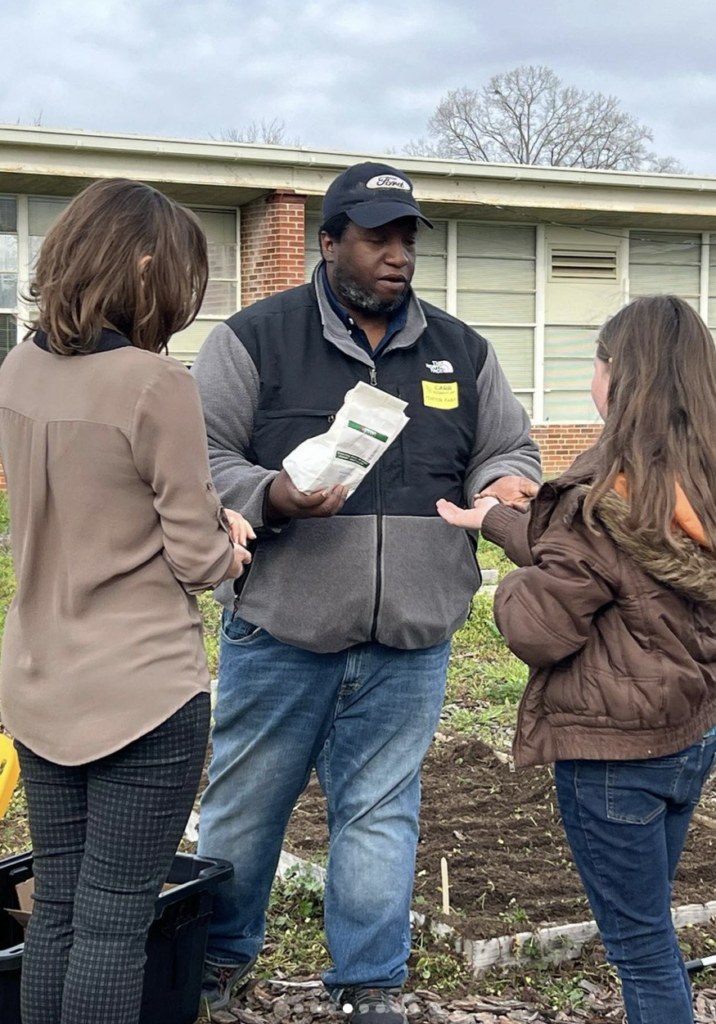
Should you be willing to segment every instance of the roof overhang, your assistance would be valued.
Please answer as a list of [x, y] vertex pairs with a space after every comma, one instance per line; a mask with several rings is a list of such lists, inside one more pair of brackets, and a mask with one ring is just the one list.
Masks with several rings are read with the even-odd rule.
[[[0, 126], [0, 192], [68, 196], [93, 179], [121, 176], [150, 182], [183, 203], [238, 206], [276, 189], [289, 189], [308, 196], [309, 207], [316, 208], [332, 179], [346, 167], [376, 156], [292, 147], [241, 144], [208, 140], [180, 140], [20, 126]], [[397, 165], [413, 179], [418, 198], [429, 216], [545, 223], [658, 226], [696, 230], [716, 229], [716, 178], [632, 172], [593, 171], [580, 169], [475, 163], [391, 155], [376, 158]]]

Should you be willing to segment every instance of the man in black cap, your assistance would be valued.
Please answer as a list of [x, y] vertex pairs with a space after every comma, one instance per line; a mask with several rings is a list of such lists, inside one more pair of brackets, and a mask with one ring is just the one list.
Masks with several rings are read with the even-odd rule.
[[[333, 965], [323, 979], [358, 1024], [400, 1024], [405, 1018], [399, 998], [410, 950], [409, 915], [418, 829], [420, 767], [441, 714], [451, 635], [464, 623], [480, 581], [473, 539], [443, 523], [434, 506], [440, 497], [467, 505], [487, 489], [505, 501], [519, 501], [535, 490], [540, 475], [538, 450], [529, 437], [529, 421], [509, 387], [490, 344], [462, 322], [417, 298], [411, 288], [419, 221], [428, 227], [406, 175], [389, 166], [364, 162], [339, 175], [326, 194], [320, 238], [323, 258], [310, 283], [257, 302], [213, 330], [193, 369], [204, 406], [213, 477], [224, 504], [246, 515], [259, 537], [252, 565], [236, 592], [227, 584], [218, 595], [224, 605], [219, 682], [209, 786], [201, 807], [200, 852], [234, 862], [235, 876], [217, 900], [209, 938], [204, 993], [211, 1009], [222, 1009], [248, 974], [263, 945], [266, 908], [289, 816], [315, 766], [327, 800], [330, 845], [325, 898], [325, 925]], [[297, 490], [281, 463], [300, 442], [326, 431], [349, 390], [362, 380], [408, 403], [409, 424], [349, 499], [341, 486], [308, 495]]]

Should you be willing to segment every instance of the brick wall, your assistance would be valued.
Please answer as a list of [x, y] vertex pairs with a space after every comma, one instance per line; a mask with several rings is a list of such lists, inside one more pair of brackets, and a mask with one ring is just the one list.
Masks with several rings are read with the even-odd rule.
[[305, 197], [286, 188], [255, 200], [241, 208], [241, 303], [245, 306], [282, 290], [303, 284], [305, 280]]
[[600, 424], [581, 425], [556, 424], [533, 427], [532, 436], [540, 446], [545, 477], [554, 477], [567, 468], [576, 456], [596, 442], [602, 429]]

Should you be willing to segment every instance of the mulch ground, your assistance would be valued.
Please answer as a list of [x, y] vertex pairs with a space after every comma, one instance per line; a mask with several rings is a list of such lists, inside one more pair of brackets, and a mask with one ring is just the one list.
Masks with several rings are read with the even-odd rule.
[[[431, 748], [423, 770], [423, 798], [415, 886], [416, 910], [433, 912], [442, 905], [440, 858], [448, 858], [451, 925], [472, 938], [493, 937], [541, 926], [584, 921], [591, 916], [561, 826], [550, 770], [544, 769], [510, 770], [485, 743], [449, 737]], [[696, 823], [692, 828], [674, 888], [674, 904], [700, 903], [716, 899], [716, 832]], [[304, 858], [326, 852], [328, 840], [323, 796], [315, 778], [299, 801], [289, 827], [288, 847]]]
[[[579, 986], [584, 995], [584, 1004], [577, 1009], [555, 1010], [533, 1001], [528, 990], [523, 997], [468, 996], [446, 1000], [429, 991], [419, 990], [403, 997], [409, 1024], [554, 1024], [559, 1021], [571, 1024], [622, 1024], [625, 1020], [621, 1000], [614, 991], [583, 980]], [[214, 1015], [215, 1024], [312, 1024], [338, 1024], [347, 1020], [340, 1010], [330, 1004], [319, 982], [262, 982], [252, 982], [230, 1009]], [[695, 1024], [712, 1024], [716, 1019], [716, 990], [706, 988], [694, 997]]]

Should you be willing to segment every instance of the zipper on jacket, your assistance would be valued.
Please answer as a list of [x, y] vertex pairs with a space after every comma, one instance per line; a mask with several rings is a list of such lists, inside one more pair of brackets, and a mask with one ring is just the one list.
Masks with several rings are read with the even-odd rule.
[[[381, 462], [374, 468], [376, 492], [376, 512], [377, 546], [376, 587], [375, 603], [371, 633], [371, 639], [374, 643], [377, 638], [378, 619], [382, 589], [382, 564], [383, 542], [383, 517], [381, 475]], [[369, 371], [371, 386], [378, 386], [376, 367], [371, 367]]]

